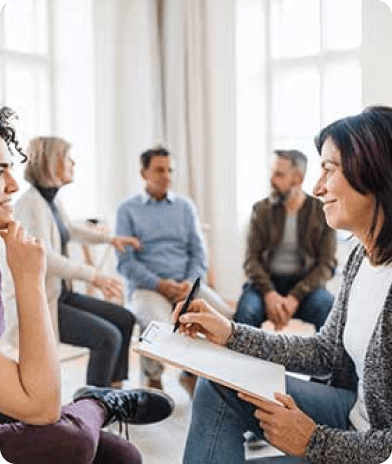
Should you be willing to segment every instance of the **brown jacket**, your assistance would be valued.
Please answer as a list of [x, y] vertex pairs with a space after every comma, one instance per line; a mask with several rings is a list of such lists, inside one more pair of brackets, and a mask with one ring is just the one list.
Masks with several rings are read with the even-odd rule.
[[[316, 288], [323, 287], [332, 276], [337, 263], [335, 258], [336, 248], [336, 234], [326, 223], [321, 201], [313, 197], [307, 195], [304, 204], [298, 212], [298, 225], [297, 229], [299, 250], [302, 270], [301, 279], [289, 293], [301, 301], [312, 291]], [[272, 205], [269, 198], [256, 203], [253, 207], [248, 235], [246, 254], [244, 268], [247, 278], [263, 295], [274, 288], [270, 275], [270, 263], [275, 249], [281, 242], [283, 236], [285, 219], [286, 214], [284, 205]]]

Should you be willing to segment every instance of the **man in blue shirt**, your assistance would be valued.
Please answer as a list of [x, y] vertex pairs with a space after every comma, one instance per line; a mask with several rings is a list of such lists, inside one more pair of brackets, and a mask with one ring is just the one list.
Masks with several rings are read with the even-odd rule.
[[[129, 304], [143, 330], [151, 320], [170, 322], [173, 304], [185, 299], [196, 277], [205, 277], [207, 266], [206, 248], [198, 216], [194, 205], [190, 199], [170, 191], [172, 173], [170, 153], [162, 146], [141, 153], [141, 174], [145, 184], [145, 190], [137, 195], [128, 199], [121, 204], [117, 212], [116, 234], [123, 236], [135, 236], [141, 241], [141, 248], [136, 251], [128, 247], [124, 253], [118, 254], [118, 271], [127, 281], [127, 293]], [[162, 388], [161, 379], [163, 367], [160, 363], [143, 357], [141, 361], [143, 373], [146, 375], [149, 387]], [[202, 284], [198, 296], [203, 298], [228, 317], [231, 312], [227, 304], [208, 285]]]

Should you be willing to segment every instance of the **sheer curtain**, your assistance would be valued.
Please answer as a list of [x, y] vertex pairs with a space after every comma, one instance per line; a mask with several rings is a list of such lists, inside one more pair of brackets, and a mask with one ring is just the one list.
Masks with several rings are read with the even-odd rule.
[[241, 281], [241, 261], [236, 220], [235, 171], [235, 118], [234, 0], [94, 0], [95, 59], [96, 85], [98, 167], [100, 191], [99, 201], [105, 214], [113, 217], [118, 202], [133, 191], [140, 189], [139, 158], [141, 151], [158, 143], [165, 144], [173, 154], [175, 161], [174, 189], [191, 197], [196, 203], [202, 221], [210, 224], [209, 245], [217, 278], [217, 289], [230, 298], [236, 298]]
[[207, 215], [208, 178], [211, 167], [209, 162], [211, 142], [209, 111], [209, 88], [208, 59], [206, 47], [208, 36], [206, 17], [205, 0], [159, 0], [160, 60], [162, 75], [162, 100], [165, 142], [177, 159], [177, 188], [181, 191], [187, 193], [196, 201], [201, 215], [205, 220]]

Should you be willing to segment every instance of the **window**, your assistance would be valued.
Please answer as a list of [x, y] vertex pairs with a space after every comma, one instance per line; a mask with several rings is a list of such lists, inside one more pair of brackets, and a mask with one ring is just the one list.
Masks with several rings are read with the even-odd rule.
[[[19, 118], [18, 132], [21, 144], [25, 147], [27, 140], [34, 135], [51, 132], [52, 120], [51, 109], [52, 105], [51, 86], [51, 65], [49, 41], [49, 0], [12, 0], [5, 5], [0, 16], [0, 106], [7, 105], [15, 110]], [[15, 173], [19, 183], [23, 188], [22, 170], [16, 169]]]
[[[14, 109], [19, 115], [18, 136], [24, 148], [31, 137], [42, 135], [54, 135], [62, 137], [72, 144], [72, 155], [77, 164], [75, 183], [61, 190], [61, 194], [67, 203], [72, 204], [71, 217], [76, 219], [98, 215], [96, 176], [95, 168], [96, 160], [94, 121], [94, 91], [93, 0], [11, 0], [4, 7], [0, 15], [0, 106], [7, 105]], [[15, 174], [21, 188], [19, 195], [28, 185], [23, 179], [23, 169], [16, 168]]]
[[[310, 192], [319, 173], [319, 159], [312, 140], [320, 128], [336, 119], [361, 110], [362, 94], [360, 51], [362, 40], [362, 2], [355, 0], [275, 0], [237, 0], [237, 79], [238, 123], [237, 127], [238, 191], [237, 198], [240, 224], [247, 221], [252, 203], [269, 194], [269, 163], [273, 148], [298, 148], [308, 156], [309, 166], [304, 185], [305, 190]], [[243, 95], [248, 95], [247, 105], [243, 104]], [[242, 150], [243, 145], [253, 149]]]

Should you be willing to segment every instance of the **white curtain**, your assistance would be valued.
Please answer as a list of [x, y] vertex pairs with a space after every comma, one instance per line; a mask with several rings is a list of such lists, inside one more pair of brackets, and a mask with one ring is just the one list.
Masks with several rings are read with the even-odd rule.
[[177, 188], [181, 191], [190, 195], [195, 201], [204, 220], [207, 215], [205, 206], [208, 200], [208, 174], [210, 170], [209, 156], [210, 150], [209, 130], [208, 69], [208, 58], [206, 54], [207, 25], [205, 19], [205, 0], [160, 0], [161, 14], [160, 18], [161, 34], [161, 45], [160, 49], [163, 81], [163, 101], [165, 142], [177, 159]]
[[[236, 298], [241, 280], [235, 194], [235, 115], [234, 0], [94, 0], [94, 18], [96, 71], [98, 172], [101, 189], [99, 201], [105, 214], [113, 216], [119, 201], [132, 192], [141, 188], [139, 169], [139, 156], [142, 151], [160, 142], [169, 148], [175, 159], [174, 189], [191, 197], [196, 203], [202, 221], [211, 224], [209, 246], [217, 276], [217, 287], [228, 297]], [[229, 280], [227, 274], [228, 266], [231, 272]]]

